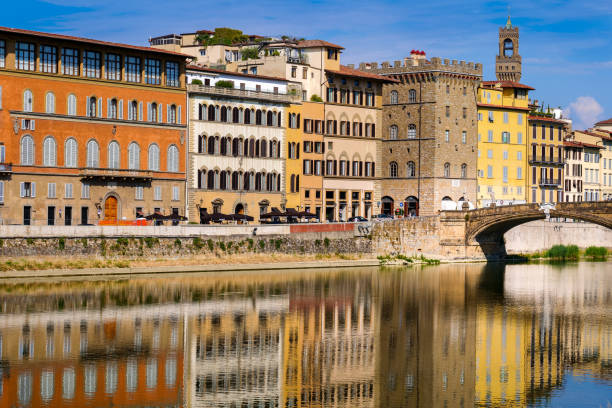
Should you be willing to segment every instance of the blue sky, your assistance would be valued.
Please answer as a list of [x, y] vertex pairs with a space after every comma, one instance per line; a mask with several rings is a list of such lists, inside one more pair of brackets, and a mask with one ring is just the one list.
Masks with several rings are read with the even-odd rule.
[[322, 39], [345, 46], [342, 63], [395, 60], [408, 56], [411, 49], [423, 49], [431, 56], [484, 63], [484, 79], [494, 79], [494, 63], [497, 50], [497, 28], [505, 23], [509, 3], [513, 22], [520, 28], [520, 53], [523, 58], [523, 82], [537, 89], [531, 95], [548, 105], [567, 109], [574, 122], [574, 128], [585, 128], [600, 120], [612, 117], [612, 0], [531, 1], [482, 1], [462, 2], [446, 0], [436, 1], [375, 1], [353, 0], [329, 1], [318, 0], [268, 1], [250, 1], [150, 0], [146, 1], [116, 0], [6, 0], [0, 25], [81, 36], [110, 41], [146, 45], [150, 36], [227, 26], [240, 29], [247, 33], [266, 35], [290, 35], [312, 39]]

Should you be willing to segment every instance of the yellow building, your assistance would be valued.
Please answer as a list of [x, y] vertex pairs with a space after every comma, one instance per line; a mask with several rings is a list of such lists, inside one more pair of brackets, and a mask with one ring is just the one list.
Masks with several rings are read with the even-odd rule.
[[527, 195], [526, 186], [527, 156], [528, 104], [528, 91], [535, 89], [517, 82], [505, 81], [483, 81], [478, 91], [477, 105], [478, 109], [478, 207], [487, 207], [494, 203], [498, 205], [520, 204], [526, 202]]

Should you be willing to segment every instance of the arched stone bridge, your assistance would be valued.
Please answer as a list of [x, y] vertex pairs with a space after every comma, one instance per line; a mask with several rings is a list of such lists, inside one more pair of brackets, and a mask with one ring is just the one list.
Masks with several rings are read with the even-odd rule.
[[600, 225], [612, 229], [612, 201], [606, 202], [584, 202], [558, 203], [551, 205], [528, 204], [461, 211], [441, 211], [438, 215], [430, 217], [408, 218], [375, 224], [373, 229], [374, 249], [380, 254], [399, 253], [410, 255], [422, 255], [444, 259], [484, 259], [493, 260], [503, 258], [506, 254], [504, 239], [504, 233], [521, 224], [540, 219], [550, 218], [564, 218], [580, 220]]

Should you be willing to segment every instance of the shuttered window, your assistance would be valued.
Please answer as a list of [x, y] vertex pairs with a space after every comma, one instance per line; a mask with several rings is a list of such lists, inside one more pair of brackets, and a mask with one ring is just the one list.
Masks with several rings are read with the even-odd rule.
[[68, 115], [75, 116], [77, 115], [77, 99], [75, 95], [71, 93], [68, 97], [68, 107], [67, 111]]
[[167, 170], [170, 172], [179, 172], [178, 168], [179, 156], [178, 149], [175, 145], [171, 145], [168, 149], [167, 158]]
[[21, 165], [34, 165], [34, 143], [32, 137], [29, 135], [25, 135], [21, 140], [21, 144], [20, 148], [21, 152]]
[[77, 166], [77, 143], [74, 138], [70, 138], [66, 141], [65, 148], [65, 161], [64, 166], [73, 168]]
[[32, 112], [33, 110], [33, 96], [31, 91], [29, 90], [25, 90], [23, 96], [23, 110], [26, 112]]
[[87, 145], [87, 160], [86, 167], [91, 168], [99, 168], [99, 147], [98, 143], [94, 140], [90, 140]]
[[56, 158], [56, 144], [55, 140], [51, 137], [47, 137], [43, 143], [43, 166], [56, 166], [57, 161]]
[[113, 141], [109, 143], [108, 148], [108, 166], [106, 166], [110, 169], [118, 169], [120, 166], [120, 149], [119, 144], [115, 141]]
[[56, 183], [48, 183], [48, 198], [56, 198]]
[[55, 96], [52, 92], [48, 92], [45, 99], [46, 105], [46, 113], [50, 113], [51, 114], [55, 113]]
[[73, 184], [71, 183], [66, 183], [65, 186], [65, 198], [73, 198]]
[[149, 146], [148, 153], [148, 166], [149, 170], [158, 171], [159, 171], [160, 167], [159, 160], [160, 162], [160, 151], [158, 145], [154, 144], [153, 144]]
[[131, 169], [140, 169], [140, 148], [138, 144], [134, 142], [132, 142], [128, 147], [128, 168]]

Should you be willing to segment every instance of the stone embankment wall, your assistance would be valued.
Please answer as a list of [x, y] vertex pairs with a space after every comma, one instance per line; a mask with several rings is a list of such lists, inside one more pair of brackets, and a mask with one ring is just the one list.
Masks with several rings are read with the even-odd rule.
[[323, 254], [328, 253], [359, 254], [371, 254], [371, 240], [367, 237], [354, 237], [352, 233], [341, 237], [324, 238], [320, 239], [306, 234], [286, 236], [281, 235], [255, 236], [177, 237], [173, 238], [163, 237], [114, 238], [104, 237], [69, 238], [65, 237], [49, 238], [22, 238], [0, 239], [0, 257], [51, 256], [80, 257], [135, 258], [157, 259], [162, 258], [177, 258], [194, 255], [236, 254], [269, 253]]
[[592, 223], [576, 222], [553, 222], [541, 220], [523, 224], [512, 229], [505, 234], [506, 249], [508, 253], [514, 254], [527, 253], [545, 250], [550, 248], [555, 245], [576, 245], [581, 248], [586, 248], [590, 246], [600, 246], [612, 248], [612, 230], [606, 228]]

